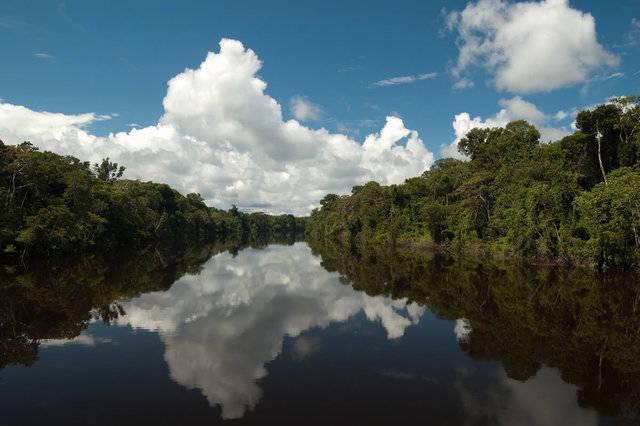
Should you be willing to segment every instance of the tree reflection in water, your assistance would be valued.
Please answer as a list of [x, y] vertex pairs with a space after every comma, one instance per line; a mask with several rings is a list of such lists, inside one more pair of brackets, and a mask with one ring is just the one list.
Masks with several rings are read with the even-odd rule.
[[[563, 271], [546, 268], [523, 268], [470, 260], [455, 260], [436, 255], [385, 252], [345, 253], [328, 246], [297, 244], [293, 246], [271, 246], [267, 249], [240, 250], [223, 246], [205, 247], [171, 256], [166, 252], [152, 251], [120, 260], [89, 258], [67, 266], [32, 268], [26, 273], [3, 274], [0, 289], [0, 366], [16, 363], [31, 365], [36, 362], [38, 347], [61, 345], [68, 339], [80, 344], [96, 344], [95, 338], [83, 330], [94, 320], [157, 331], [165, 345], [165, 357], [172, 379], [185, 387], [199, 389], [212, 405], [220, 405], [223, 418], [240, 418], [262, 398], [261, 382], [267, 375], [266, 364], [280, 356], [286, 336], [296, 338], [291, 350], [301, 360], [320, 348], [317, 339], [303, 333], [347, 320], [360, 313], [383, 326], [388, 339], [398, 339], [429, 310], [441, 318], [455, 320], [454, 332], [460, 347], [474, 360], [496, 360], [504, 366], [504, 373], [486, 380], [496, 382], [491, 392], [474, 392], [462, 371], [452, 383], [469, 418], [507, 424], [528, 417], [530, 424], [593, 423], [593, 412], [579, 410], [575, 404], [609, 415], [636, 419], [640, 408], [640, 287], [631, 276], [598, 276], [582, 270]], [[382, 372], [388, 380], [414, 381], [414, 375], [401, 370]], [[553, 416], [552, 405], [564, 407]], [[532, 409], [535, 400], [540, 407]]]
[[487, 261], [452, 259], [436, 254], [426, 256], [418, 253], [371, 252], [346, 255], [334, 246], [312, 244], [315, 253], [320, 255], [327, 270], [340, 272], [344, 280], [357, 289], [372, 295], [383, 294], [393, 298], [405, 298], [426, 307], [442, 319], [458, 319], [455, 329], [461, 348], [476, 360], [499, 360], [509, 378], [521, 382], [532, 379], [543, 365], [559, 368], [564, 381], [578, 386], [577, 396], [580, 406], [596, 408], [602, 414], [637, 418], [640, 414], [640, 286], [636, 275], [599, 275], [583, 269], [564, 270], [545, 267], [532, 268], [493, 264]]

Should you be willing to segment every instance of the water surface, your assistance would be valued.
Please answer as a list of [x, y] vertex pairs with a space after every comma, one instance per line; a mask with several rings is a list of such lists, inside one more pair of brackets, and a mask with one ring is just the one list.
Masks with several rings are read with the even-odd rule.
[[423, 424], [585, 425], [631, 423], [638, 420], [640, 385], [638, 290], [629, 280], [599, 278], [583, 271], [568, 273], [489, 266], [478, 262], [456, 262], [434, 257], [369, 254], [353, 255], [298, 243], [227, 251], [219, 248], [169, 260], [158, 252], [117, 264], [95, 260], [64, 268], [9, 275], [3, 277], [0, 389], [0, 408], [4, 424], [112, 424], [125, 425], [154, 424], [395, 424], [414, 421]]

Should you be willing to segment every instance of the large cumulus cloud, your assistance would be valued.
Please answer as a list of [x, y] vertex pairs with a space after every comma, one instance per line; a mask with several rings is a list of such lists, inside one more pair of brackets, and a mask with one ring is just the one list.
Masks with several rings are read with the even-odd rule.
[[493, 82], [498, 89], [519, 93], [549, 91], [587, 81], [593, 72], [603, 67], [616, 67], [620, 59], [606, 50], [597, 40], [595, 21], [592, 15], [572, 8], [567, 0], [550, 0], [517, 2], [511, 3], [504, 0], [480, 0], [468, 3], [462, 11], [454, 11], [447, 16], [448, 27], [457, 32], [459, 52], [457, 62], [452, 70], [457, 80], [456, 87], [463, 88], [472, 86], [468, 71], [474, 66], [481, 66], [493, 74]]
[[171, 79], [163, 103], [164, 113], [156, 125], [98, 137], [88, 132], [87, 127], [92, 121], [109, 118], [92, 114], [69, 115], [34, 111], [18, 105], [0, 103], [0, 137], [7, 143], [17, 143], [27, 139], [41, 148], [95, 161], [107, 156], [127, 166], [127, 176], [168, 183], [182, 192], [200, 192], [209, 203], [225, 207], [235, 204], [246, 207], [260, 206], [272, 212], [308, 213], [327, 192], [344, 193], [354, 185], [373, 179], [385, 184], [401, 183], [405, 178], [421, 174], [433, 161], [433, 154], [427, 150], [417, 133], [406, 128], [401, 118], [389, 116], [383, 129], [360, 143], [342, 134], [333, 134], [324, 129], [310, 129], [294, 119], [284, 120], [282, 106], [265, 92], [267, 84], [256, 75], [263, 65], [257, 55], [238, 41], [222, 39], [218, 53], [210, 52], [197, 69], [188, 69]]

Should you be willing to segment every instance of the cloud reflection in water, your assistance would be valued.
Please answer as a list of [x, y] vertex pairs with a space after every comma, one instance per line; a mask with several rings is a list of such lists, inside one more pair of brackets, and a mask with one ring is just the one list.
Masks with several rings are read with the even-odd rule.
[[208, 261], [199, 275], [188, 275], [180, 279], [166, 292], [149, 293], [122, 304], [127, 314], [119, 320], [120, 324], [159, 332], [166, 346], [165, 357], [173, 380], [190, 389], [200, 389], [211, 405], [221, 405], [223, 418], [241, 418], [247, 409], [253, 409], [261, 398], [261, 390], [255, 381], [268, 375], [264, 365], [274, 359], [281, 353], [284, 336], [296, 337], [306, 330], [344, 321], [361, 312], [371, 321], [379, 321], [385, 329], [389, 339], [401, 338], [408, 326], [417, 323], [424, 312], [423, 308], [404, 299], [394, 300], [381, 296], [371, 297], [339, 282], [339, 274], [327, 272], [305, 244], [291, 246], [270, 246], [265, 249], [246, 249], [233, 258], [229, 253], [219, 254]]

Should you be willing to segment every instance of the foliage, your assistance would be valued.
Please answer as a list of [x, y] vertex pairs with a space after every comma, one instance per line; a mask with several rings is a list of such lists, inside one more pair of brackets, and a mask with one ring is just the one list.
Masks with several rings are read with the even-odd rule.
[[638, 208], [634, 203], [640, 193], [640, 108], [637, 98], [614, 98], [610, 103], [579, 113], [576, 119], [577, 132], [553, 143], [541, 144], [539, 130], [524, 121], [514, 121], [503, 128], [473, 129], [459, 142], [459, 150], [469, 161], [449, 158], [438, 160], [430, 170], [399, 185], [381, 186], [374, 182], [354, 188], [350, 196], [327, 195], [321, 202], [321, 207], [313, 211], [307, 223], [307, 237], [312, 240], [330, 240], [349, 247], [361, 247], [373, 244], [399, 245], [414, 244], [433, 244], [450, 251], [471, 251], [494, 256], [520, 256], [545, 262], [589, 264], [600, 267], [626, 267], [638, 265], [640, 258]]
[[118, 166], [118, 163], [113, 163], [109, 161], [109, 158], [106, 158], [101, 161], [101, 164], [95, 163], [93, 167], [93, 172], [97, 178], [106, 181], [113, 181], [119, 178], [121, 178], [126, 168], [123, 166]]
[[7, 256], [23, 255], [40, 256], [51, 256], [82, 253], [95, 248], [104, 249], [162, 243], [200, 244], [206, 241], [225, 240], [263, 240], [278, 236], [300, 234], [304, 228], [304, 220], [290, 215], [271, 216], [261, 213], [242, 213], [235, 208], [227, 211], [206, 206], [200, 194], [182, 195], [167, 185], [121, 178], [125, 168], [106, 159], [93, 165], [70, 156], [63, 156], [48, 152], [40, 152], [31, 144], [26, 142], [16, 146], [0, 145], [0, 254]]
[[593, 258], [597, 259], [600, 264], [627, 264], [638, 257], [638, 248], [640, 244], [640, 175], [637, 171], [627, 167], [623, 167], [614, 171], [609, 175], [608, 184], [601, 183], [596, 185], [591, 191], [585, 192], [575, 199], [575, 203], [582, 219], [582, 224], [589, 237], [587, 242]]

